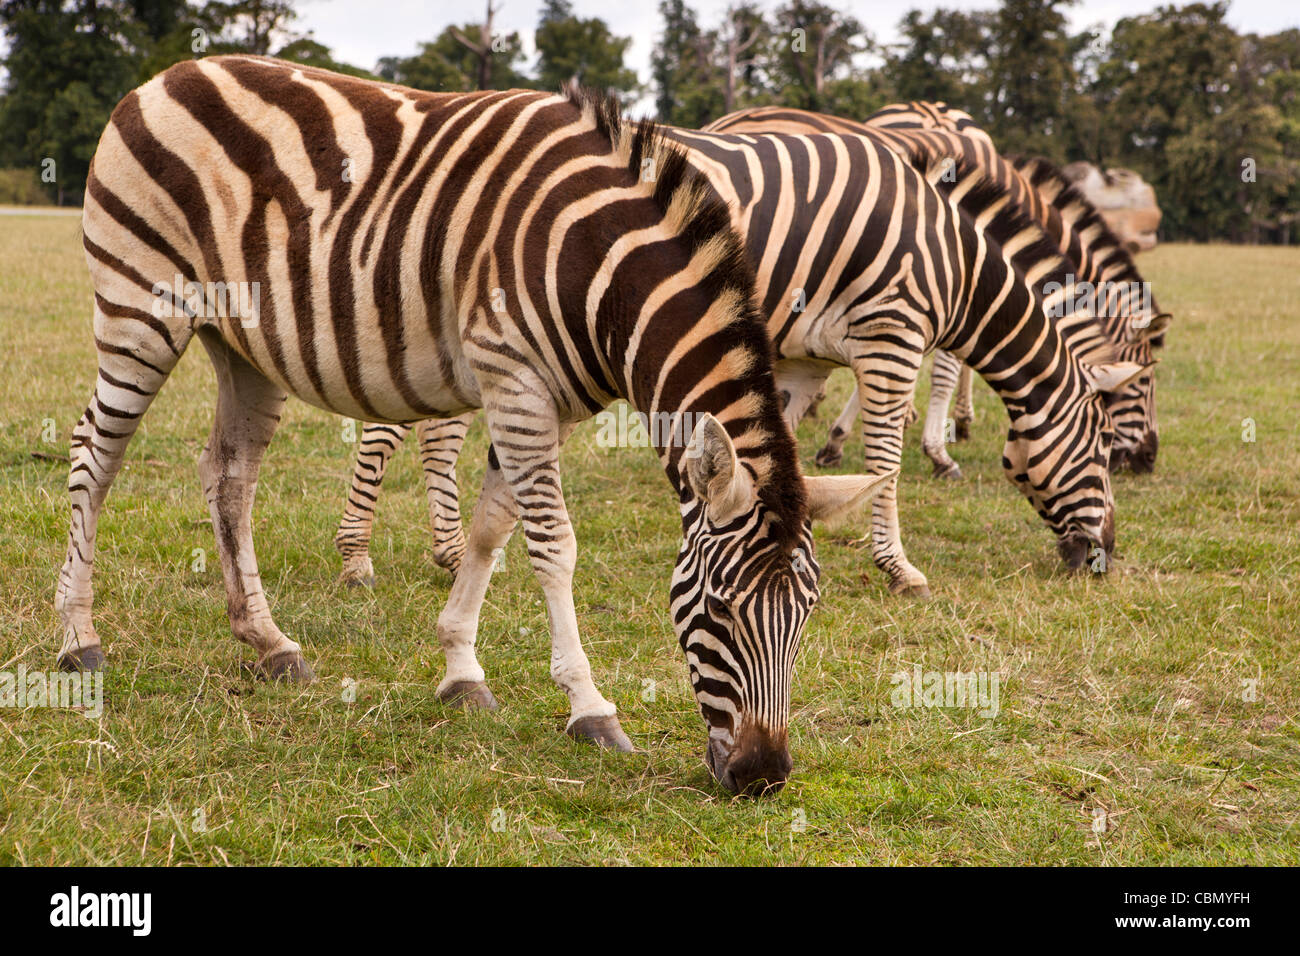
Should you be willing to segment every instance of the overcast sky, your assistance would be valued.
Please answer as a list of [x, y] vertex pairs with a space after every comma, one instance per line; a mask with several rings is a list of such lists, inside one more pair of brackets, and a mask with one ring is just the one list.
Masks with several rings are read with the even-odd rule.
[[[480, 20], [486, 0], [298, 0], [299, 28], [313, 31], [317, 40], [332, 49], [336, 59], [371, 69], [380, 56], [413, 54], [420, 42], [433, 39], [448, 23]], [[658, 0], [571, 0], [578, 16], [603, 18], [617, 35], [632, 37], [627, 64], [635, 69], [643, 83], [648, 83], [650, 55], [660, 27]], [[897, 41], [896, 23], [911, 9], [929, 11], [937, 7], [968, 9], [996, 9], [998, 0], [827, 0], [831, 5], [850, 11], [862, 21], [879, 43]], [[1239, 32], [1271, 33], [1300, 25], [1300, 4], [1293, 0], [1233, 0], [1227, 20]], [[1100, 23], [1110, 28], [1120, 17], [1148, 12], [1163, 4], [1158, 0], [1079, 0], [1069, 14], [1074, 30]], [[543, 0], [500, 0], [502, 7], [497, 19], [499, 32], [520, 32], [531, 56], [531, 38]], [[728, 0], [687, 0], [706, 28], [715, 24], [729, 5]], [[779, 0], [760, 0], [760, 5], [769, 11], [779, 5]], [[649, 96], [641, 104], [649, 107]]]

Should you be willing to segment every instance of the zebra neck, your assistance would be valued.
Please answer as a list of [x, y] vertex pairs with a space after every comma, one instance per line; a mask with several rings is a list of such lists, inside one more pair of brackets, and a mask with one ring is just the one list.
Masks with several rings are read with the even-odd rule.
[[992, 317], [984, 316], [980, 309], [973, 309], [965, 322], [943, 347], [972, 367], [1001, 398], [1013, 422], [1025, 416], [1040, 418], [1044, 413], [1057, 415], [1064, 404], [1084, 395], [1085, 385], [1072, 344], [1097, 332], [1096, 321], [1073, 313], [1059, 319], [1049, 318], [1042, 295], [1028, 295], [1028, 289], [1018, 285], [1015, 294]]
[[733, 325], [731, 336], [709, 335], [691, 349], [683, 345], [684, 339], [650, 337], [635, 359], [625, 396], [644, 432], [639, 443], [653, 446], [670, 483], [681, 499], [684, 508], [695, 498], [684, 476], [687, 449], [700, 424], [708, 414], [722, 424], [733, 444], [739, 465], [750, 473], [758, 496], [774, 511], [786, 532], [796, 535], [805, 515], [802, 484], [794, 442], [782, 415], [766, 340], [753, 343], [748, 351], [740, 347]]

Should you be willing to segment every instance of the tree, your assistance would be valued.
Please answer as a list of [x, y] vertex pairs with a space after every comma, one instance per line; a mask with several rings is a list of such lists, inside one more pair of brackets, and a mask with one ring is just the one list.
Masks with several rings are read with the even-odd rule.
[[657, 114], [661, 122], [688, 127], [697, 127], [711, 121], [720, 105], [717, 101], [711, 59], [711, 43], [699, 26], [696, 14], [683, 0], [661, 0], [659, 10], [663, 23], [663, 30], [654, 47], [651, 58], [651, 76]]
[[[786, 104], [816, 111], [833, 111], [848, 91], [865, 92], [856, 88], [866, 84], [863, 79], [854, 75], [852, 58], [870, 47], [864, 26], [853, 17], [814, 0], [793, 0], [776, 11], [775, 17], [779, 30], [768, 50], [769, 70], [777, 87], [783, 89], [782, 99]], [[838, 96], [827, 96], [828, 84], [839, 78], [853, 81], [849, 87], [837, 85]]]
[[43, 172], [51, 197], [60, 203], [80, 201], [94, 149], [115, 104], [136, 85], [140, 46], [145, 40], [145, 31], [119, 8], [91, 0], [66, 5], [55, 0], [12, 0], [0, 7], [0, 21], [10, 45], [3, 64], [8, 74], [5, 95], [0, 105], [0, 165]]
[[493, 6], [492, 0], [487, 0], [484, 19], [479, 28], [477, 40], [472, 40], [465, 32], [454, 26], [449, 28], [454, 38], [471, 53], [477, 62], [476, 78], [478, 90], [489, 90], [494, 88], [492, 84], [492, 70], [494, 55], [500, 42], [493, 34], [493, 21], [498, 9]]
[[210, 0], [203, 9], [203, 16], [218, 27], [220, 38], [243, 52], [268, 56], [274, 46], [284, 45], [301, 37], [290, 26], [297, 16], [291, 0], [235, 0], [228, 2]]
[[902, 40], [885, 51], [885, 74], [893, 99], [900, 101], [940, 101], [964, 110], [979, 118], [984, 116], [988, 65], [992, 51], [993, 13], [979, 11], [970, 13], [940, 8], [927, 17], [915, 10], [905, 15], [898, 26]]
[[535, 44], [538, 51], [537, 84], [541, 89], [558, 90], [565, 82], [576, 81], [586, 86], [628, 96], [640, 88], [635, 72], [625, 67], [623, 61], [631, 40], [613, 35], [605, 22], [598, 18], [585, 19], [574, 16], [569, 0], [546, 0], [535, 36]]
[[988, 92], [987, 113], [989, 131], [1003, 151], [1042, 154], [1058, 161], [1064, 160], [1064, 144], [1069, 126], [1069, 106], [1077, 83], [1074, 67], [1075, 42], [1067, 32], [1067, 21], [1063, 9], [1075, 0], [1004, 0], [991, 25], [993, 52], [988, 65]]
[[763, 36], [766, 28], [761, 12], [751, 2], [728, 8], [718, 36], [721, 57], [724, 88], [723, 97], [723, 109], [726, 114], [732, 112], [737, 107], [737, 83], [739, 76], [743, 76], [759, 62], [755, 46]]
[[[517, 33], [491, 38], [488, 43], [489, 65], [484, 75], [481, 58], [456, 35], [467, 36], [478, 31], [482, 24], [445, 28], [434, 41], [422, 44], [418, 53], [410, 57], [387, 57], [380, 60], [376, 71], [382, 79], [424, 90], [444, 92], [466, 92], [478, 89], [507, 89], [532, 86], [532, 81], [518, 70], [517, 66], [523, 59], [522, 43]], [[489, 86], [480, 86], [486, 80]]]

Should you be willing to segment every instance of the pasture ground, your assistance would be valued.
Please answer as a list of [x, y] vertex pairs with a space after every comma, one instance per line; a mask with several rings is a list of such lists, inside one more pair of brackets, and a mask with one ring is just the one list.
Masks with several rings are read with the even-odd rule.
[[[380, 580], [374, 592], [339, 590], [332, 539], [354, 453], [337, 419], [293, 401], [264, 467], [255, 520], [261, 567], [280, 627], [305, 645], [321, 679], [307, 688], [254, 684], [240, 668], [251, 654], [230, 636], [210, 525], [194, 467], [213, 414], [213, 376], [203, 350], [194, 345], [144, 421], [100, 523], [96, 620], [109, 657], [105, 712], [97, 722], [70, 711], [0, 709], [0, 863], [47, 864], [704, 864], [1294, 864], [1300, 861], [1300, 668], [1296, 629], [1300, 616], [1300, 249], [1164, 246], [1140, 261], [1162, 306], [1176, 315], [1159, 371], [1161, 452], [1155, 475], [1116, 479], [1120, 561], [1107, 578], [1070, 577], [1058, 569], [1050, 535], [1000, 472], [1005, 415], [981, 383], [973, 440], [954, 449], [967, 477], [959, 485], [935, 481], [911, 431], [901, 492], [907, 553], [928, 574], [936, 599], [923, 605], [891, 597], [865, 554], [849, 545], [866, 521], [817, 536], [824, 597], [804, 640], [793, 693], [793, 780], [775, 800], [730, 800], [713, 785], [700, 759], [705, 738], [667, 615], [667, 586], [680, 528], [670, 490], [649, 450], [599, 449], [589, 422], [565, 449], [566, 493], [582, 548], [575, 597], [598, 684], [616, 703], [639, 753], [618, 757], [575, 744], [562, 734], [567, 702], [549, 680], [546, 614], [517, 535], [489, 594], [478, 643], [501, 711], [471, 715], [445, 709], [434, 696], [442, 665], [433, 627], [450, 579], [430, 562], [422, 486], [413, 448], [400, 453], [388, 477], [373, 549]], [[0, 221], [0, 671], [51, 668], [59, 637], [51, 602], [68, 523], [67, 466], [32, 454], [62, 456], [96, 374], [77, 219], [13, 215]], [[998, 671], [1001, 712], [989, 720], [971, 710], [892, 707], [890, 675], [919, 666], [928, 671]], [[850, 382], [841, 371], [818, 420], [800, 427], [800, 450], [806, 470]], [[471, 500], [482, 470], [486, 441], [476, 426], [460, 471]], [[849, 444], [844, 472], [861, 460], [860, 439]], [[344, 679], [357, 680], [355, 703], [345, 702]], [[1253, 419], [1256, 441], [1243, 441], [1243, 419]], [[206, 551], [206, 570], [193, 571], [195, 548]]]

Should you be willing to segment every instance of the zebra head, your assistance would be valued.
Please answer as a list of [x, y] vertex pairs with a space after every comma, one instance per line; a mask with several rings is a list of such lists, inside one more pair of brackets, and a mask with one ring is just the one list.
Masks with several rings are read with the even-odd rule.
[[721, 785], [735, 794], [773, 793], [782, 787], [792, 768], [787, 738], [791, 677], [803, 630], [819, 595], [819, 575], [810, 524], [811, 520], [831, 520], [870, 500], [876, 487], [896, 475], [803, 477], [807, 509], [793, 529], [759, 495], [754, 468], [738, 457], [732, 440], [719, 421], [706, 413], [697, 426], [683, 458], [683, 539], [672, 580], [670, 606], [679, 642], [687, 657], [693, 690], [709, 730], [705, 762]]
[[1108, 394], [1119, 392], [1143, 376], [1149, 376], [1152, 367], [1126, 361], [1099, 365], [1078, 365], [1084, 386], [1062, 398], [1060, 413], [1046, 418], [1014, 417], [1003, 453], [1003, 466], [1010, 480], [1017, 485], [1058, 538], [1058, 553], [1073, 571], [1089, 566], [1099, 571], [1109, 569], [1115, 541], [1114, 505], [1110, 481], [1110, 460], [1115, 430], [1106, 406]]
[[[1158, 436], [1155, 397], [1155, 377], [1153, 371], [1148, 370], [1129, 383], [1113, 392], [1106, 393], [1106, 407], [1115, 428], [1114, 444], [1111, 452], [1110, 467], [1112, 471], [1127, 469], [1137, 473], [1148, 473], [1153, 471], [1158, 450]], [[1115, 359], [1136, 363], [1149, 368], [1155, 364], [1154, 349], [1163, 342], [1163, 335], [1173, 317], [1167, 313], [1149, 311], [1126, 321], [1122, 334], [1122, 342], [1115, 348]]]

